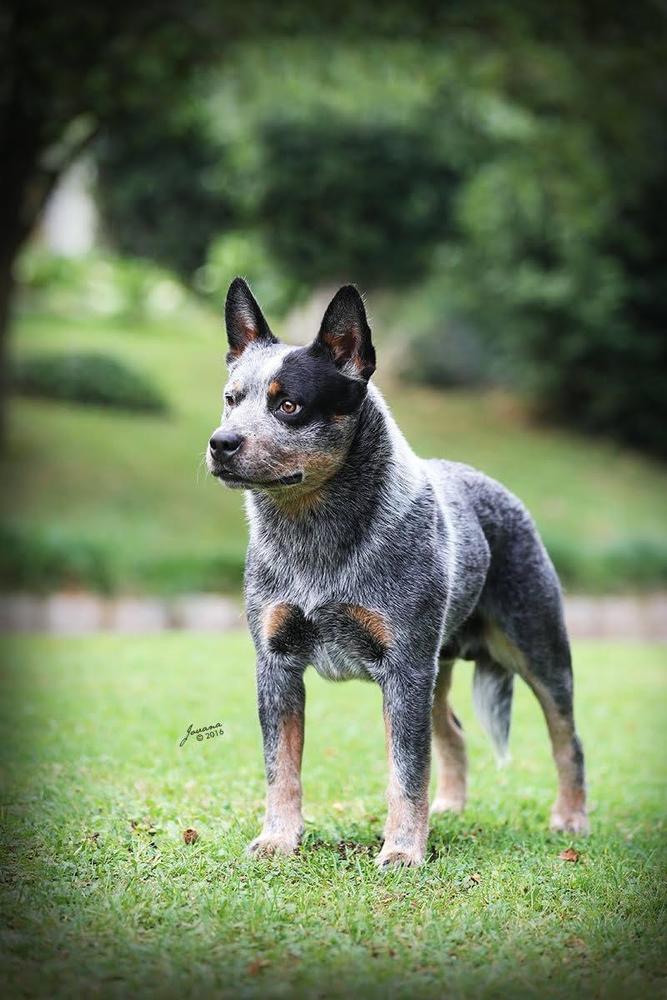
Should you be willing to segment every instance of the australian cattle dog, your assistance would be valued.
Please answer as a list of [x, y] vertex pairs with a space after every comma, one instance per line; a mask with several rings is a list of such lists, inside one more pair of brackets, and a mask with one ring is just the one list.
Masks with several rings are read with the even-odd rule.
[[286, 346], [274, 336], [246, 282], [238, 277], [230, 286], [225, 306], [229, 374], [221, 423], [209, 438], [207, 469], [228, 488], [245, 490], [250, 532], [245, 581], [247, 616], [257, 655], [257, 691], [267, 782], [266, 812], [262, 831], [248, 849], [258, 856], [295, 853], [303, 833], [300, 775], [304, 735], [304, 670], [310, 663], [325, 679], [369, 679], [381, 686], [389, 765], [388, 812], [378, 866], [417, 865], [424, 861], [428, 830], [428, 792], [432, 741], [438, 768], [437, 789], [430, 812], [461, 811], [466, 800], [466, 754], [462, 729], [448, 701], [454, 661], [474, 660], [473, 702], [500, 759], [506, 756], [514, 678], [519, 675], [535, 693], [545, 716], [558, 775], [558, 792], [551, 816], [552, 829], [583, 834], [587, 829], [583, 751], [574, 725], [572, 668], [558, 578], [531, 518], [521, 502], [500, 484], [463, 463], [416, 457], [401, 433], [379, 391], [369, 381], [375, 370], [375, 354], [363, 301], [355, 286], [341, 287], [326, 310], [319, 332], [309, 346]]

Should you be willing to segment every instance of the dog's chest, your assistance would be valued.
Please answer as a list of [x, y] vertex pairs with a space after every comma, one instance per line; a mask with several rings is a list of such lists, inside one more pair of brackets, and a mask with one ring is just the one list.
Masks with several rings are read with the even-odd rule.
[[263, 621], [263, 638], [270, 650], [275, 653], [297, 657], [311, 663], [323, 677], [333, 680], [342, 680], [356, 678], [369, 679], [393, 644], [394, 638], [391, 627], [383, 612], [353, 603], [330, 601], [306, 612], [299, 606], [286, 601], [272, 603], [265, 611]]
[[312, 664], [320, 675], [326, 679], [336, 681], [354, 679], [370, 679], [368, 668], [358, 657], [355, 651], [333, 640], [316, 645], [312, 655]]

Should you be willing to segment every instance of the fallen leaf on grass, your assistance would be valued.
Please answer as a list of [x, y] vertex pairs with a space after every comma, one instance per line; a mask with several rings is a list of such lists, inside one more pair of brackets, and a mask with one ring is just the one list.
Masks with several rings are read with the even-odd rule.
[[572, 848], [567, 848], [560, 853], [558, 857], [561, 860], [574, 863], [578, 862], [580, 856], [578, 852]]
[[269, 965], [268, 960], [263, 958], [256, 959], [247, 966], [247, 971], [249, 975], [254, 976], [258, 975], [265, 967]]
[[187, 828], [183, 833], [183, 839], [186, 844], [193, 844], [198, 840], [199, 835], [196, 829], [192, 828]]

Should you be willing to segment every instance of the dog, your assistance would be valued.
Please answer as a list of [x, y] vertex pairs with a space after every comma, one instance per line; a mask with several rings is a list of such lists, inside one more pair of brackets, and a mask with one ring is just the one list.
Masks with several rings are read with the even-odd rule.
[[207, 470], [228, 488], [244, 490], [250, 531], [245, 578], [247, 618], [257, 654], [257, 693], [267, 784], [264, 827], [248, 849], [254, 856], [290, 855], [298, 849], [303, 832], [300, 776], [304, 735], [304, 669], [311, 663], [325, 679], [369, 679], [381, 686], [389, 768], [388, 809], [383, 845], [375, 861], [381, 867], [415, 866], [424, 862], [429, 822], [428, 792], [432, 742], [439, 773], [431, 813], [463, 810], [466, 798], [466, 753], [462, 728], [448, 701], [454, 661], [474, 660], [473, 694], [476, 711], [500, 759], [506, 757], [514, 679], [517, 674], [534, 691], [545, 716], [558, 777], [558, 794], [550, 817], [553, 830], [582, 834], [588, 831], [583, 752], [574, 724], [572, 666], [558, 577], [529, 514], [518, 499], [497, 482], [465, 464], [416, 456], [402, 435], [379, 391], [369, 382], [377, 364], [363, 301], [354, 285], [342, 286], [326, 309], [319, 332], [309, 347], [282, 345], [272, 333], [246, 281], [237, 277], [229, 288], [225, 308], [229, 374], [221, 423], [208, 440]]

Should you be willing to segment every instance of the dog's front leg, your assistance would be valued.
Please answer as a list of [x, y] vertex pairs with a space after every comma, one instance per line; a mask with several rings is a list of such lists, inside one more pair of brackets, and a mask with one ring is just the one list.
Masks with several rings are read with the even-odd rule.
[[257, 667], [257, 685], [259, 716], [263, 737], [264, 755], [267, 783], [266, 810], [262, 832], [249, 846], [248, 851], [256, 856], [289, 855], [297, 850], [303, 831], [303, 821], [301, 809], [301, 768], [304, 734], [305, 689], [303, 681], [303, 669], [296, 667], [285, 658], [271, 655], [259, 657]]
[[430, 768], [431, 712], [433, 677], [431, 672], [425, 670], [409, 676], [392, 676], [382, 685], [387, 751], [389, 764], [388, 807], [384, 844], [375, 863], [381, 868], [419, 865], [424, 861], [428, 831], [428, 788]]

